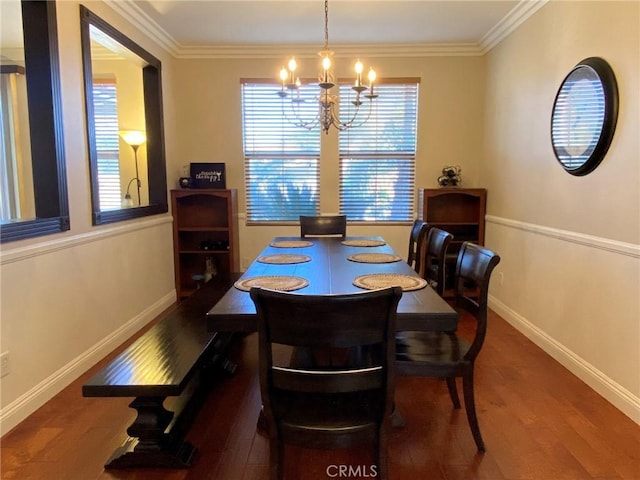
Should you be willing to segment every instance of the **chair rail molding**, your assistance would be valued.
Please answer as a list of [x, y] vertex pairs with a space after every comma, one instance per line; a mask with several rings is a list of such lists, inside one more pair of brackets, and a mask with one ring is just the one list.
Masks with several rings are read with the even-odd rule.
[[[489, 307], [529, 339], [635, 422], [640, 425], [640, 397], [614, 380], [598, 368], [550, 335], [501, 299], [495, 294], [489, 294]], [[485, 215], [487, 226], [496, 225], [525, 232], [532, 235], [550, 238], [563, 242], [575, 244], [594, 249], [591, 253], [596, 254], [599, 250], [606, 255], [613, 254], [628, 258], [624, 261], [634, 263], [640, 258], [640, 245], [534, 224], [491, 215]]]
[[3, 265], [59, 251], [121, 235], [154, 227], [165, 224], [172, 224], [173, 218], [169, 215], [163, 216], [156, 216], [147, 220], [138, 220], [119, 225], [108, 225], [104, 228], [95, 228], [89, 232], [65, 237], [53, 240], [16, 248], [11, 248], [5, 245], [0, 253], [0, 265]]
[[539, 225], [505, 218], [491, 215], [486, 215], [485, 220], [488, 223], [496, 224], [529, 232], [561, 240], [615, 253], [640, 259], [640, 245], [618, 241], [610, 239]]

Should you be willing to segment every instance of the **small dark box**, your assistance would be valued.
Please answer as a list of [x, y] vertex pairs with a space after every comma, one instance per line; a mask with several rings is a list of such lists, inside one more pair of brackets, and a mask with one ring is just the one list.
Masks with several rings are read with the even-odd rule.
[[225, 189], [226, 187], [225, 163], [190, 163], [191, 188], [198, 188]]

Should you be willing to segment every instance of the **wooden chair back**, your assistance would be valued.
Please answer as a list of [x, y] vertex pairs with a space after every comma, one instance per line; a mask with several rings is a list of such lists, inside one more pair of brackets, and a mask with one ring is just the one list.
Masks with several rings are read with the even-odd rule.
[[480, 351], [486, 335], [487, 325], [488, 293], [491, 275], [494, 269], [501, 260], [499, 255], [488, 249], [469, 242], [464, 242], [459, 252], [456, 265], [454, 291], [456, 308], [463, 309], [472, 314], [477, 323], [476, 331], [471, 346], [465, 355], [465, 359], [473, 361]]
[[[386, 458], [387, 438], [393, 404], [395, 347], [395, 320], [397, 305], [402, 293], [400, 286], [386, 289], [353, 294], [314, 296], [253, 288], [250, 293], [258, 315], [259, 355], [259, 372], [264, 418], [270, 441], [272, 478], [282, 478], [285, 443], [311, 448], [347, 448], [363, 443], [370, 443], [377, 447], [377, 457], [381, 472], [386, 476]], [[324, 367], [284, 364], [276, 355], [283, 345], [302, 349], [364, 349], [370, 353], [365, 364]]]
[[474, 440], [479, 452], [485, 452], [485, 446], [480, 430], [475, 405], [474, 382], [474, 364], [485, 339], [487, 327], [488, 291], [491, 274], [495, 267], [500, 261], [500, 257], [492, 251], [469, 242], [463, 242], [457, 257], [454, 285], [455, 304], [459, 313], [468, 312], [477, 323], [472, 341], [454, 332], [430, 332], [420, 331], [398, 332], [396, 336], [396, 349], [397, 355], [396, 370], [399, 374], [424, 376], [445, 378], [450, 396], [455, 408], [461, 407], [457, 391], [456, 378], [462, 377], [466, 413]]
[[420, 219], [416, 219], [413, 224], [409, 239], [409, 244], [407, 258], [407, 263], [419, 274], [421, 274], [422, 261], [422, 253], [427, 233], [430, 227], [427, 222]]
[[340, 235], [344, 238], [346, 235], [346, 228], [347, 220], [346, 215], [337, 215], [333, 216], [299, 216], [301, 237], [314, 236]]
[[423, 278], [425, 278], [441, 297], [444, 297], [446, 282], [446, 256], [448, 247], [453, 238], [453, 235], [439, 228], [433, 227], [428, 230], [424, 255]]

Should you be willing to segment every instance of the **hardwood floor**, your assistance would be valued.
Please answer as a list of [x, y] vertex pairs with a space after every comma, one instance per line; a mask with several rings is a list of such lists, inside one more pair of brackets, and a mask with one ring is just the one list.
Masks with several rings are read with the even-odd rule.
[[[495, 314], [491, 313], [486, 343], [477, 363], [476, 390], [478, 415], [487, 450], [485, 455], [477, 454], [464, 411], [453, 409], [444, 382], [436, 379], [399, 377], [396, 400], [407, 425], [392, 432], [390, 444], [390, 479], [460, 480], [475, 479], [500, 480], [587, 480], [640, 479], [640, 427], [621, 413]], [[260, 399], [257, 377], [256, 334], [243, 338], [232, 355], [239, 365], [235, 376], [223, 380], [214, 387], [187, 438], [201, 449], [191, 468], [183, 470], [142, 469], [104, 471], [103, 464], [126, 437], [125, 430], [134, 418], [134, 411], [127, 407], [130, 399], [81, 397], [81, 386], [106, 360], [84, 375], [1, 439], [1, 479], [38, 480], [268, 480], [268, 443], [256, 430]], [[330, 465], [345, 465], [361, 472], [349, 478], [370, 478], [372, 457], [369, 448], [346, 451], [312, 451], [289, 447], [285, 453], [286, 479], [302, 480], [338, 478], [336, 468], [327, 470]], [[469, 327], [463, 319], [460, 331]]]

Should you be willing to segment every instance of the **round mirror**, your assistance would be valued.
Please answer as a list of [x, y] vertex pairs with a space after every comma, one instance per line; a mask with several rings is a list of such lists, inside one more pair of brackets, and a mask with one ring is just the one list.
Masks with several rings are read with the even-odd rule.
[[551, 128], [552, 145], [557, 159], [566, 171], [574, 175], [586, 175], [595, 169], [604, 157], [612, 140], [616, 125], [618, 109], [618, 94], [617, 85], [613, 71], [607, 62], [601, 58], [591, 57], [578, 63], [564, 79], [556, 96], [552, 113]]

